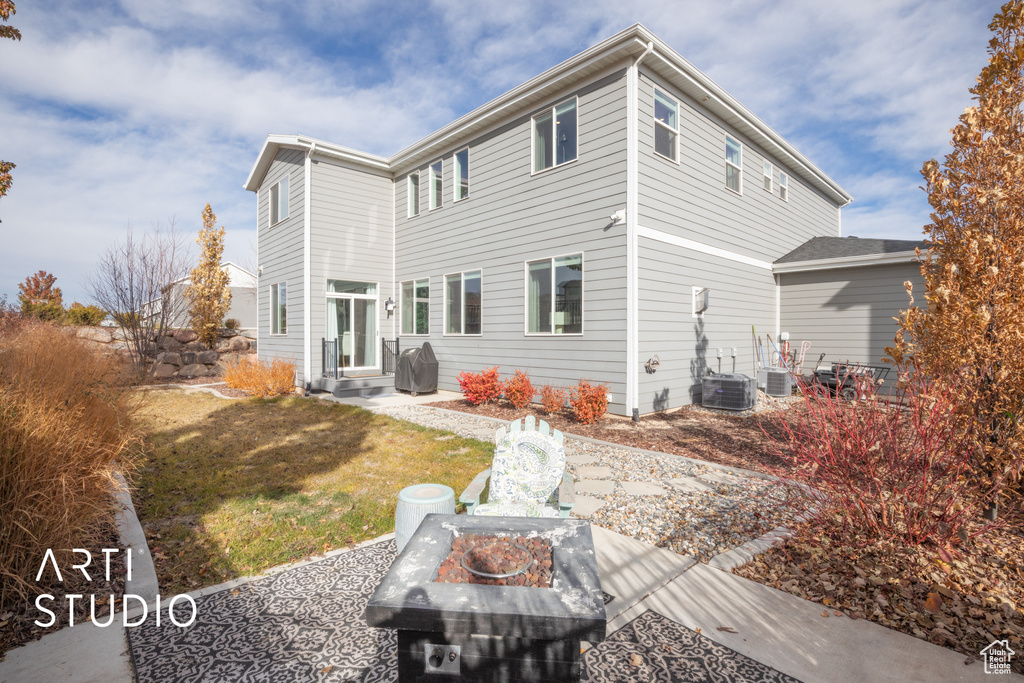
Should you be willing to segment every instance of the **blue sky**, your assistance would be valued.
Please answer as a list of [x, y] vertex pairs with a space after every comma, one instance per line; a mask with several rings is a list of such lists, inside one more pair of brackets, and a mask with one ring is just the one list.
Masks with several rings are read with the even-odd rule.
[[918, 240], [929, 213], [918, 170], [927, 158], [941, 158], [949, 148], [949, 130], [970, 101], [968, 90], [986, 60], [987, 26], [1000, 3], [993, 0], [860, 0], [854, 3], [817, 0], [628, 2], [623, 0], [373, 2], [369, 1], [153, 0], [94, 1], [20, 0], [11, 23], [23, 32], [22, 42], [0, 41], [0, 158], [17, 163], [12, 191], [0, 204], [0, 292], [15, 300], [19, 281], [40, 268], [56, 274], [67, 303], [87, 300], [85, 281], [100, 254], [134, 226], [137, 231], [173, 219], [179, 228], [195, 234], [208, 201], [228, 231], [226, 258], [244, 264], [255, 261], [255, 198], [241, 188], [267, 133], [298, 133], [387, 156], [550, 67], [634, 23], [641, 22], [780, 133], [856, 198], [843, 212], [843, 234]]

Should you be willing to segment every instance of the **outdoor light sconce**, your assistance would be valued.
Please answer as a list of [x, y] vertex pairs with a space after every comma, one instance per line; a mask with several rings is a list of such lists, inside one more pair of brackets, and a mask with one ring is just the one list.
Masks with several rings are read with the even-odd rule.
[[644, 364], [645, 370], [647, 374], [651, 374], [655, 373], [660, 365], [660, 360], [657, 354], [656, 354], [651, 358]]
[[395, 309], [395, 302], [390, 296], [384, 303], [387, 314], [387, 318], [390, 319]]
[[625, 210], [618, 210], [609, 216], [609, 221], [610, 219], [612, 225], [619, 224], [625, 220]]

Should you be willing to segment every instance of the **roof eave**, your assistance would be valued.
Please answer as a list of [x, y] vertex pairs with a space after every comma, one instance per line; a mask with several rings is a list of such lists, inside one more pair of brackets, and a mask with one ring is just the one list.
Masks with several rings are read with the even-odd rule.
[[883, 254], [875, 254], [779, 263], [773, 263], [772, 268], [773, 273], [786, 273], [836, 269], [865, 266], [883, 265], [917, 261], [916, 251], [903, 251]]
[[269, 134], [242, 189], [252, 191], [257, 191], [279, 149], [284, 148], [302, 150], [344, 160], [350, 163], [380, 171], [391, 171], [387, 159], [381, 157], [306, 136], [292, 135]]

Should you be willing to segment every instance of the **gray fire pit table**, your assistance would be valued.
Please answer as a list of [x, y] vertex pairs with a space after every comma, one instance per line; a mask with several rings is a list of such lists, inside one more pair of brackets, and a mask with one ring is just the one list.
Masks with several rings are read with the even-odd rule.
[[[368, 603], [363, 616], [369, 626], [398, 629], [399, 681], [439, 683], [450, 681], [578, 681], [580, 676], [580, 641], [603, 641], [607, 622], [590, 525], [582, 520], [430, 514], [425, 518]], [[544, 588], [435, 582], [441, 564], [451, 551], [453, 538], [470, 534], [550, 539], [552, 552], [551, 588]]]

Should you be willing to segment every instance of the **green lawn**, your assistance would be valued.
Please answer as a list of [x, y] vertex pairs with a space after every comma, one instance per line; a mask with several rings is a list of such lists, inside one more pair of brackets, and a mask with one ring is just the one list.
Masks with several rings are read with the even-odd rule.
[[137, 489], [133, 498], [156, 563], [161, 593], [169, 595], [209, 585], [392, 532], [398, 491], [410, 484], [432, 482], [450, 485], [458, 495], [478, 472], [490, 465], [493, 445], [373, 414], [358, 408], [299, 398], [228, 401], [207, 394], [170, 390], [146, 392], [137, 421], [147, 436], [147, 452], [133, 481]]

